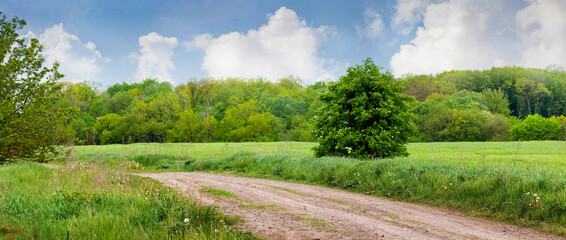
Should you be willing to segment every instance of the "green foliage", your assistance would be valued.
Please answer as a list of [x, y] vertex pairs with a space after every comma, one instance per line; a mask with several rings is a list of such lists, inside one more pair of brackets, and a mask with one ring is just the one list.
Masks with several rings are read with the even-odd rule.
[[73, 129], [66, 124], [68, 120], [75, 117], [78, 111], [75, 107], [59, 108], [54, 104], [60, 99], [60, 92], [63, 87], [55, 82], [64, 76], [58, 72], [58, 63], [54, 64], [51, 68], [44, 67], [44, 59], [41, 55], [42, 47], [37, 39], [26, 40], [18, 35], [17, 31], [23, 28], [25, 21], [17, 18], [7, 19], [4, 14], [0, 11], [0, 157], [0, 164], [20, 158], [26, 158], [36, 161], [45, 161], [49, 155], [58, 152], [54, 145], [70, 143], [74, 137]]
[[[227, 109], [224, 117], [218, 126], [219, 130], [223, 140], [228, 141], [240, 142], [247, 141], [273, 141], [277, 139], [280, 128], [278, 121], [273, 114], [267, 112], [261, 113], [261, 104], [254, 100], [250, 100]], [[234, 101], [238, 102], [238, 99], [234, 97]]]
[[191, 110], [192, 109], [188, 109], [181, 113], [180, 119], [177, 124], [175, 128], [169, 131], [167, 136], [169, 142], [196, 142], [202, 140], [203, 131], [205, 130], [203, 127], [203, 123], [198, 119], [198, 115]]
[[[191, 80], [174, 88], [168, 83], [161, 83], [153, 79], [147, 79], [140, 83], [127, 83], [117, 84], [101, 92], [98, 84], [85, 81], [80, 83], [63, 83], [63, 98], [55, 104], [57, 109], [75, 107], [80, 110], [78, 118], [71, 120], [70, 124], [75, 132], [75, 144], [87, 144], [180, 141], [201, 142], [232, 141], [317, 141], [311, 133], [316, 129], [312, 120], [323, 103], [319, 97], [327, 91], [327, 83], [319, 82], [307, 86], [299, 79], [290, 77], [281, 79], [277, 82], [269, 82], [262, 78], [246, 79], [235, 78]], [[505, 67], [479, 71], [451, 71], [433, 75], [408, 75], [395, 81], [402, 86], [404, 93], [415, 97], [419, 102], [412, 102], [411, 111], [417, 116], [413, 121], [418, 127], [420, 134], [409, 139], [413, 141], [485, 141], [508, 140], [508, 129], [517, 124], [530, 111], [549, 118], [566, 114], [566, 73], [563, 69], [551, 68], [545, 70], [516, 67]], [[202, 133], [189, 137], [180, 136], [179, 129], [182, 113], [190, 109], [193, 113], [191, 122], [202, 123]], [[111, 112], [120, 115], [113, 134], [103, 134], [94, 128], [95, 122]], [[482, 111], [481, 121], [475, 121], [476, 117], [466, 113]], [[246, 109], [238, 109], [253, 101], [253, 111], [248, 113]], [[65, 134], [72, 134], [69, 127]], [[350, 148], [345, 148], [341, 151], [346, 152]]]
[[446, 136], [441, 135], [445, 133], [443, 131], [451, 120], [453, 115], [453, 110], [449, 108], [442, 102], [434, 101], [429, 100], [424, 102], [418, 103], [414, 106], [411, 112], [415, 114], [418, 117], [414, 121], [419, 130], [421, 140], [430, 142], [446, 140]]
[[200, 206], [173, 190], [162, 186], [156, 181], [127, 174], [123, 168], [110, 168], [98, 165], [72, 162], [58, 169], [50, 169], [37, 164], [19, 163], [0, 168], [0, 190], [2, 194], [0, 201], [0, 226], [11, 226], [16, 230], [6, 236], [0, 230], [0, 238], [14, 236], [18, 239], [63, 239], [68, 232], [71, 239], [249, 239], [255, 239], [251, 234], [237, 231], [230, 228], [228, 218], [220, 213], [213, 207]]
[[509, 136], [509, 130], [511, 127], [507, 118], [500, 114], [489, 114], [486, 122], [481, 129], [482, 133], [482, 140], [491, 141], [508, 141], [510, 137]]
[[507, 99], [507, 95], [500, 89], [493, 90], [491, 89], [487, 89], [482, 91], [480, 95], [481, 100], [482, 104], [486, 106], [489, 111], [494, 114], [501, 114], [505, 116], [509, 116], [510, 114], [509, 103]]
[[403, 156], [408, 155], [405, 145], [416, 129], [412, 123], [413, 115], [408, 112], [410, 102], [414, 99], [401, 93], [401, 86], [395, 81], [390, 73], [380, 73], [380, 68], [375, 65], [369, 57], [364, 64], [349, 68], [347, 76], [342, 76], [339, 81], [329, 85], [328, 92], [320, 96], [323, 106], [318, 110], [314, 120], [315, 129], [314, 134], [319, 140], [320, 145], [314, 148], [315, 155], [320, 157], [325, 155], [362, 157], [360, 158]]
[[490, 114], [486, 112], [476, 109], [465, 109], [459, 110], [455, 109], [457, 110], [453, 110], [453, 115], [451, 121], [446, 125], [446, 130], [449, 135], [448, 140], [453, 141], [479, 141], [483, 140], [482, 129], [488, 118]]
[[559, 124], [549, 119], [547, 119], [537, 114], [528, 116], [522, 123], [511, 128], [510, 132], [511, 140], [531, 141], [534, 140], [563, 140], [564, 132], [564, 128]]

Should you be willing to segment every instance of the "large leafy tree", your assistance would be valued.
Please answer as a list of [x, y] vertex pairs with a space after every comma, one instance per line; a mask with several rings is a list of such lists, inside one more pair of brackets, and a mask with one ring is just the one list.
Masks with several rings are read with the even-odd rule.
[[347, 75], [341, 77], [338, 82], [329, 84], [327, 93], [322, 94], [320, 98], [323, 104], [314, 118], [315, 129], [313, 133], [319, 140], [319, 146], [314, 148], [315, 155], [320, 157], [325, 155], [358, 157], [363, 158], [404, 156], [408, 155], [406, 144], [409, 138], [417, 131], [411, 120], [415, 119], [409, 111], [409, 104], [415, 98], [403, 94], [399, 82], [394, 81], [392, 74], [388, 72], [382, 73], [380, 68], [373, 63], [372, 58], [367, 58], [362, 65], [351, 67], [347, 70]]
[[44, 59], [41, 54], [42, 48], [37, 39], [31, 39], [27, 41], [16, 33], [26, 24], [24, 20], [16, 18], [9, 19], [0, 11], [0, 163], [6, 162], [19, 158], [27, 158], [39, 161], [45, 160], [48, 155], [57, 151], [54, 145], [61, 144], [68, 132], [65, 124], [67, 119], [76, 112], [76, 108], [58, 109], [54, 107], [55, 102], [60, 99], [61, 85], [55, 82], [64, 76], [57, 71], [58, 64], [54, 64], [51, 68], [44, 66]]

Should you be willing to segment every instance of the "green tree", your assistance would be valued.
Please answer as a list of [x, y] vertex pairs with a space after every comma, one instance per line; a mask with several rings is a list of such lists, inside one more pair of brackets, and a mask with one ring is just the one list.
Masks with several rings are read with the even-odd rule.
[[527, 110], [527, 115], [531, 115], [532, 114], [531, 109], [531, 101], [536, 88], [536, 82], [532, 80], [524, 77], [520, 77], [522, 78], [517, 79], [515, 85], [516, 91], [522, 96], [525, 101]]
[[61, 135], [61, 127], [65, 127], [68, 119], [72, 118], [77, 112], [75, 108], [60, 109], [55, 107], [55, 103], [61, 99], [61, 93], [62, 85], [56, 82], [64, 76], [58, 72], [58, 64], [56, 63], [50, 68], [44, 66], [44, 59], [41, 54], [42, 48], [37, 39], [26, 40], [18, 35], [17, 31], [23, 28], [26, 23], [23, 19], [15, 18], [9, 19], [0, 11], [0, 164], [20, 158], [26, 158], [36, 161], [45, 161], [47, 156], [59, 150], [53, 146], [72, 139], [63, 139], [67, 134]]
[[511, 128], [510, 133], [511, 140], [531, 141], [534, 140], [561, 140], [564, 134], [564, 130], [560, 124], [554, 121], [545, 118], [537, 114], [533, 115], [529, 115], [521, 124], [515, 126]]
[[389, 72], [381, 73], [379, 68], [373, 63], [372, 58], [367, 58], [362, 65], [358, 65], [347, 70], [347, 75], [341, 77], [338, 82], [329, 84], [328, 92], [319, 97], [324, 105], [317, 111], [317, 115], [313, 118], [315, 127], [314, 135], [319, 139], [319, 146], [314, 148], [315, 155], [319, 157], [326, 155], [359, 157], [363, 158], [382, 157], [407, 156], [406, 143], [411, 136], [416, 133], [416, 128], [411, 121], [415, 118], [409, 111], [409, 103], [415, 101], [413, 97], [402, 94], [402, 88], [399, 82], [394, 81], [393, 75]]
[[500, 89], [493, 90], [491, 89], [485, 89], [480, 95], [481, 101], [488, 109], [492, 113], [496, 113], [501, 114], [505, 116], [510, 116], [509, 102], [507, 99], [507, 95]]
[[173, 142], [197, 142], [201, 140], [203, 132], [203, 123], [198, 119], [198, 115], [189, 108], [180, 114], [180, 118], [175, 128], [168, 131], [168, 136], [167, 134], [168, 141]]

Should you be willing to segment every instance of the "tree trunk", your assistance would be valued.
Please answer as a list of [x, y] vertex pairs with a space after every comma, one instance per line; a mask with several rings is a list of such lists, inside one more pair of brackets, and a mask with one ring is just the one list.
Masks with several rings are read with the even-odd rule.
[[525, 100], [527, 104], [527, 115], [532, 115], [531, 110], [530, 102], [530, 98], [527, 94], [525, 97]]

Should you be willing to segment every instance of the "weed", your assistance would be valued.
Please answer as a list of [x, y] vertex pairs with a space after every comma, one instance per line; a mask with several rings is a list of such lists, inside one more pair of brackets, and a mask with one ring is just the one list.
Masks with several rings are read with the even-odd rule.
[[243, 209], [251, 209], [268, 210], [272, 210], [276, 211], [279, 210], [283, 210], [284, 208], [273, 204], [269, 205], [256, 205], [248, 204], [245, 204], [238, 206]]
[[274, 186], [271, 186], [272, 188], [288, 192], [296, 195], [303, 196], [303, 194], [299, 193], [298, 192], [287, 189]]
[[206, 187], [205, 187], [201, 189], [201, 192], [210, 193], [214, 195], [227, 197], [228, 198], [234, 198], [235, 196], [233, 193], [226, 191], [223, 190]]

